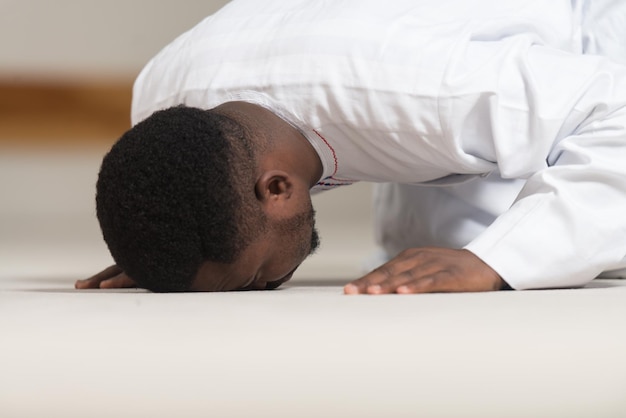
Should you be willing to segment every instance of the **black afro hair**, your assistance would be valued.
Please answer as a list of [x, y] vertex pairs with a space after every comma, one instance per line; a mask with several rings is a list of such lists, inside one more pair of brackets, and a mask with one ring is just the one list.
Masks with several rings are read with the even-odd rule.
[[157, 112], [125, 133], [103, 159], [96, 189], [96, 201], [97, 215], [105, 241], [116, 263], [142, 287], [158, 292], [188, 291], [201, 263], [206, 260], [232, 264], [251, 239], [251, 233], [262, 227], [259, 216], [254, 217], [254, 206], [246, 200], [248, 195], [253, 195], [254, 179], [254, 151], [245, 128], [232, 119], [211, 111], [181, 106]]

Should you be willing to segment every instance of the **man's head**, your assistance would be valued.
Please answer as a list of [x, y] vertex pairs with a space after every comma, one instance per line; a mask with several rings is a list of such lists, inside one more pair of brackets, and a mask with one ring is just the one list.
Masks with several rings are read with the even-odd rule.
[[[116, 263], [141, 286], [158, 292], [196, 290], [231, 290], [248, 286], [238, 276], [246, 263], [268, 263], [271, 255], [274, 264], [279, 261], [271, 246], [283, 248], [281, 241], [292, 236], [292, 247], [299, 251], [283, 250], [283, 257], [290, 259], [282, 268], [295, 267], [316, 247], [317, 237], [313, 225], [312, 209], [300, 191], [290, 194], [292, 201], [278, 200], [271, 202], [264, 198], [263, 187], [270, 187], [270, 193], [264, 196], [272, 198], [271, 188], [280, 194], [285, 184], [298, 185], [287, 172], [260, 169], [260, 161], [274, 146], [272, 138], [256, 131], [255, 124], [242, 123], [242, 118], [228, 116], [228, 112], [210, 111], [184, 107], [177, 107], [157, 112], [125, 133], [104, 158], [97, 184], [96, 206], [103, 236]], [[265, 278], [264, 283], [280, 280], [289, 273], [278, 268]], [[275, 178], [285, 174], [282, 183]]]

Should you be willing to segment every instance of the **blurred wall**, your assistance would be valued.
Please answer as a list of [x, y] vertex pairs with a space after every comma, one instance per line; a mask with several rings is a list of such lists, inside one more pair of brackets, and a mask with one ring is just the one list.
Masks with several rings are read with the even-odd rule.
[[30, 144], [58, 145], [63, 143], [82, 144], [102, 141], [111, 142], [130, 126], [130, 110], [131, 88], [134, 78], [150, 58], [177, 36], [226, 4], [227, 0], [37, 0], [0, 0], [0, 148]]
[[147, 60], [178, 35], [227, 3], [226, 0], [0, 0], [0, 80], [48, 80], [71, 81], [109, 78], [120, 79], [134, 78]]

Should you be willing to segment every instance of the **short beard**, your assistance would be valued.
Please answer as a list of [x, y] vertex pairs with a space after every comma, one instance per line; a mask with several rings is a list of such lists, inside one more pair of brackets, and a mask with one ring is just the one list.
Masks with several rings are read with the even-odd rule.
[[305, 228], [311, 228], [311, 235], [309, 239], [300, 239], [294, 243], [297, 249], [297, 255], [303, 259], [314, 253], [320, 247], [320, 239], [319, 234], [315, 226], [315, 212], [312, 206], [307, 211], [297, 214], [290, 218], [280, 222], [278, 225], [282, 236], [294, 236], [298, 237], [300, 231]]

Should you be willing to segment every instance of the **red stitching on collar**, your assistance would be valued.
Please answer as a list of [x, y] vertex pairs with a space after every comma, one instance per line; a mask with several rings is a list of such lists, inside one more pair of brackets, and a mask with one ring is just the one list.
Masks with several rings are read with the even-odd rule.
[[319, 136], [317, 137], [321, 138], [326, 145], [331, 151], [334, 161], [334, 170], [332, 174], [331, 173], [331, 177], [335, 175], [337, 173], [338, 169], [338, 161], [335, 150], [333, 148], [329, 143], [320, 133], [315, 130], [312, 130]]

